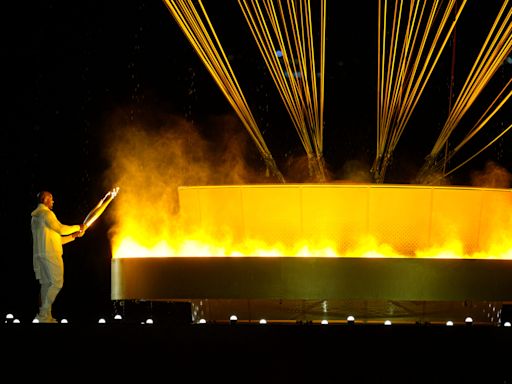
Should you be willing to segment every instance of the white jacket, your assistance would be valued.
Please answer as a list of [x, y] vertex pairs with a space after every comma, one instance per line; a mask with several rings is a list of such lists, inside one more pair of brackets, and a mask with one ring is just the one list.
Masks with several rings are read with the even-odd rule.
[[31, 226], [33, 238], [33, 258], [42, 257], [50, 259], [61, 257], [63, 253], [62, 245], [75, 239], [70, 236], [65, 236], [81, 230], [79, 225], [65, 225], [60, 223], [53, 211], [43, 204], [41, 202], [36, 209], [31, 214]]

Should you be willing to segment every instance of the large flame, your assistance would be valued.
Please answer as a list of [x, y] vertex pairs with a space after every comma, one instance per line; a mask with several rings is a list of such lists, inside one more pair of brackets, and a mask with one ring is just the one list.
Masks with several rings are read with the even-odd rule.
[[[481, 206], [465, 209], [464, 215], [451, 216], [445, 212], [436, 215], [427, 210], [430, 219], [421, 218], [421, 206], [413, 212], [409, 208], [418, 203], [417, 189], [405, 186], [384, 191], [390, 201], [384, 201], [386, 208], [370, 210], [373, 217], [365, 219], [353, 198], [350, 203], [354, 211], [345, 208], [343, 222], [348, 222], [347, 228], [340, 230], [340, 222], [335, 213], [330, 216], [324, 211], [321, 222], [296, 224], [297, 217], [304, 221], [306, 215], [304, 207], [298, 207], [299, 215], [283, 202], [293, 202], [296, 189], [312, 188], [323, 205], [334, 207], [340, 203], [335, 199], [347, 189], [337, 186], [294, 186], [241, 186], [184, 188], [180, 196], [184, 198], [181, 208], [187, 212], [167, 214], [163, 210], [143, 207], [143, 203], [129, 203], [125, 216], [119, 217], [118, 230], [113, 239], [113, 257], [235, 256], [364, 257], [468, 258], [489, 259], [512, 259], [512, 225], [508, 214], [510, 207], [509, 190], [491, 190], [460, 188], [439, 191], [443, 196], [446, 191], [451, 200], [436, 203], [436, 207], [457, 204], [473, 202], [475, 192], [480, 198]], [[364, 203], [368, 188], [385, 188], [366, 186], [350, 187], [349, 193], [360, 193]], [[420, 244], [426, 237], [426, 231], [434, 240], [433, 245], [411, 249], [411, 244]], [[247, 201], [252, 194], [256, 208], [244, 207], [235, 197], [245, 192], [241, 200]], [[300, 228], [301, 232], [310, 231], [309, 239], [295, 239], [293, 228]], [[428, 188], [418, 187], [422, 195], [433, 195]], [[392, 207], [394, 215], [386, 215], [394, 201], [400, 201], [399, 205]], [[239, 236], [248, 232], [259, 233], [259, 237]], [[141, 215], [137, 219], [131, 218], [129, 212], [135, 211]], [[276, 199], [282, 210], [271, 209]], [[361, 225], [364, 220], [371, 221], [380, 225]], [[332, 201], [326, 200], [325, 188], [331, 195]], [[482, 213], [482, 206], [487, 206], [487, 215]], [[373, 228], [373, 234], [360, 228]], [[259, 214], [264, 208], [271, 206], [264, 214]], [[269, 241], [277, 236], [284, 240]], [[279, 195], [284, 193], [284, 198], [279, 203]], [[488, 206], [485, 198], [493, 199]], [[406, 254], [398, 249], [409, 249]], [[326, 223], [333, 226], [330, 231]], [[298, 200], [304, 203], [304, 196]], [[436, 209], [429, 204], [431, 211]], [[275, 188], [281, 189], [276, 194]], [[236, 207], [241, 207], [241, 214]], [[435, 225], [434, 230], [428, 225]], [[471, 238], [476, 234], [478, 239]]]
[[361, 237], [360, 245], [341, 254], [333, 243], [325, 240], [325, 244], [312, 244], [305, 240], [293, 246], [286, 246], [280, 243], [274, 244], [267, 244], [260, 240], [248, 240], [243, 243], [236, 244], [226, 239], [217, 239], [200, 232], [170, 236], [164, 239], [160, 238], [147, 238], [141, 239], [138, 235], [139, 229], [135, 227], [131, 231], [128, 227], [125, 232], [120, 233], [113, 245], [113, 257], [165, 257], [188, 256], [274, 256], [323, 257], [363, 257], [374, 258], [391, 257], [444, 258], [503, 259], [512, 260], [512, 240], [499, 244], [493, 245], [489, 251], [470, 254], [464, 253], [461, 241], [454, 239], [434, 248], [417, 250], [414, 256], [402, 255], [387, 244], [379, 244], [373, 237]]
[[[261, 196], [252, 192], [244, 195], [229, 188], [217, 190], [198, 201], [193, 194], [177, 196], [181, 185], [237, 184], [239, 188], [250, 188], [242, 182], [249, 172], [241, 159], [239, 142], [235, 140], [216, 145], [222, 150], [222, 155], [217, 154], [216, 162], [211, 160], [211, 147], [194, 131], [179, 120], [173, 128], [157, 134], [130, 127], [122, 129], [110, 148], [112, 161], [111, 178], [107, 183], [120, 186], [123, 192], [116, 198], [109, 215], [113, 221], [111, 239], [113, 257], [236, 256], [363, 257], [471, 258], [492, 259], [512, 259], [512, 205], [508, 190], [502, 189], [496, 198], [483, 199], [478, 193], [464, 193], [464, 188], [442, 191], [433, 198], [428, 190], [419, 190], [405, 199], [400, 195], [394, 195], [400, 188], [383, 190], [373, 197], [356, 188], [346, 188], [347, 196], [340, 198], [333, 189], [325, 195], [306, 194], [298, 195], [294, 192], [275, 190], [286, 186], [272, 186]], [[260, 212], [266, 212], [270, 225], [258, 218]], [[396, 246], [407, 242], [407, 252]]]

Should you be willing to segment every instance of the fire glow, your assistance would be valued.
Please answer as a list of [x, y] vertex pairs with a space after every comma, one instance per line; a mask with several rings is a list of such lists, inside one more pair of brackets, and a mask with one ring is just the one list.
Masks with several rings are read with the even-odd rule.
[[116, 230], [112, 239], [113, 257], [239, 256], [356, 257], [472, 258], [477, 259], [512, 259], [512, 222], [510, 216], [512, 201], [510, 190], [461, 187], [433, 187], [400, 185], [344, 184], [292, 184], [288, 185], [252, 185], [179, 187], [179, 211], [168, 214], [161, 208], [151, 209], [126, 202], [132, 209], [121, 209], [136, 215], [118, 215]]

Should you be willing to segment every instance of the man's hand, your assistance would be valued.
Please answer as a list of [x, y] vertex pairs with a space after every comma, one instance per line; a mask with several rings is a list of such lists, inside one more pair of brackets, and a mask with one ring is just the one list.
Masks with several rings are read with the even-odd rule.
[[86, 226], [85, 224], [80, 224], [80, 230], [71, 234], [71, 235], [75, 240], [77, 237], [81, 237], [85, 234]]

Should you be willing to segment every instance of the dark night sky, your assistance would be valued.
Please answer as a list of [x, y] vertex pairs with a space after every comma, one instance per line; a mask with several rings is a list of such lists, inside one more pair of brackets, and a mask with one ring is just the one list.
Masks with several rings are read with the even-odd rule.
[[[1, 202], [3, 253], [8, 278], [2, 282], [2, 310], [21, 313], [26, 317], [34, 316], [37, 304], [37, 286], [31, 267], [30, 211], [35, 207], [35, 193], [43, 188], [54, 192], [56, 214], [64, 224], [80, 222], [107, 190], [104, 174], [109, 165], [104, 155], [105, 138], [113, 113], [122, 114], [127, 121], [140, 121], [150, 129], [160, 121], [153, 116], [174, 115], [192, 121], [207, 138], [215, 140], [217, 135], [204, 127], [210, 117], [234, 113], [193, 51], [162, 1], [91, 1], [81, 2], [49, 0], [10, 3], [2, 13], [1, 25], [3, 82], [3, 126], [1, 130], [1, 173], [4, 196]], [[376, 50], [376, 2], [328, 1], [325, 127], [325, 156], [327, 164], [336, 179], [343, 179], [348, 165], [357, 163], [369, 169], [375, 152]], [[279, 165], [284, 167], [289, 157], [303, 154], [302, 148], [234, 0], [219, 6], [219, 1], [207, 1], [206, 7], [224, 45], [269, 147]], [[66, 282], [56, 304], [57, 314], [72, 313], [86, 316], [110, 309], [110, 258], [106, 222], [101, 220], [93, 231], [65, 248]], [[434, 143], [448, 108], [451, 46], [449, 47], [398, 146], [388, 176], [388, 182], [407, 183], [418, 169]], [[470, 1], [457, 30], [456, 50], [456, 88], [460, 86], [469, 63], [485, 34], [489, 13], [497, 11], [500, 1]], [[471, 169], [482, 169], [487, 160], [493, 160], [508, 170], [512, 169], [511, 135], [507, 135], [452, 179], [452, 184], [468, 184]], [[487, 143], [495, 132], [490, 129], [486, 139], [477, 140], [458, 161], [463, 160]], [[504, 65], [495, 77], [503, 83], [511, 77], [512, 65]], [[252, 165], [264, 172], [257, 153], [253, 147]], [[504, 125], [510, 124], [510, 101], [506, 109]]]

